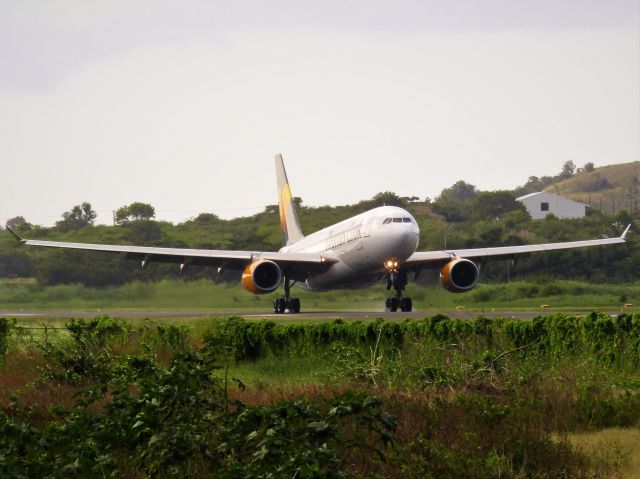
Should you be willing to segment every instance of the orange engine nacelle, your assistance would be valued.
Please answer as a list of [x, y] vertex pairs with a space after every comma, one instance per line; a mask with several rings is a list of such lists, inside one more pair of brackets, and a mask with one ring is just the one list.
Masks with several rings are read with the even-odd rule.
[[462, 258], [458, 258], [451, 261], [444, 266], [440, 273], [440, 279], [442, 286], [450, 292], [459, 293], [468, 291], [475, 287], [479, 278], [479, 268], [475, 263], [467, 259]]
[[275, 262], [268, 260], [257, 260], [248, 265], [244, 270], [242, 276], [242, 286], [247, 290], [255, 294], [264, 294], [273, 292], [278, 288], [282, 280], [282, 272], [279, 266]]

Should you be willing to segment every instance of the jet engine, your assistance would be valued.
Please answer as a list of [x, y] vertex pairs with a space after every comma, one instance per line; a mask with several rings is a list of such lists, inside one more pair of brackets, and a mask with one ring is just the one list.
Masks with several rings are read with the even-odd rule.
[[456, 258], [445, 265], [441, 270], [440, 275], [440, 279], [442, 286], [450, 292], [459, 293], [468, 291], [475, 287], [479, 278], [479, 268], [475, 263], [467, 259], [461, 258]]
[[278, 288], [282, 280], [282, 272], [279, 266], [275, 262], [268, 260], [257, 260], [248, 265], [244, 270], [242, 276], [242, 286], [247, 290], [255, 294], [264, 294], [273, 292]]

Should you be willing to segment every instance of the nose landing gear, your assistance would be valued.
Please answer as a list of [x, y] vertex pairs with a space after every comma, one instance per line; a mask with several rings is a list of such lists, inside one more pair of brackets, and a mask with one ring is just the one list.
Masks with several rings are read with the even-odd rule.
[[299, 298], [290, 298], [290, 285], [289, 280], [285, 275], [283, 283], [284, 283], [284, 297], [274, 299], [273, 306], [274, 304], [274, 313], [278, 314], [282, 314], [286, 312], [293, 314], [300, 312], [300, 302]]
[[391, 260], [385, 263], [385, 266], [388, 271], [386, 285], [387, 290], [394, 289], [397, 294], [393, 297], [388, 297], [385, 302], [385, 310], [391, 312], [395, 312], [399, 309], [403, 312], [412, 312], [412, 299], [409, 297], [403, 297], [403, 292], [408, 282], [407, 279], [407, 272], [399, 270], [397, 261]]

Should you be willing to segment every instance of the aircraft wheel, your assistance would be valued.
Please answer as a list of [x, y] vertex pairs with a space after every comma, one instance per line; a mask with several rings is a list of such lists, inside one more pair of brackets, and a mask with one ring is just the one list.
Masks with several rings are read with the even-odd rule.
[[387, 299], [385, 303], [386, 310], [390, 312], [396, 312], [398, 308], [399, 304], [398, 303], [398, 298], [395, 297], [387, 298]]
[[401, 298], [401, 305], [400, 307], [402, 312], [411, 312], [412, 310], [412, 299], [408, 297], [404, 297], [406, 298]]
[[286, 302], [284, 298], [277, 298], [275, 299], [274, 300], [274, 313], [279, 314], [281, 314], [285, 312], [286, 306]]
[[290, 301], [289, 309], [290, 313], [299, 313], [300, 311], [300, 299], [298, 298], [292, 298]]

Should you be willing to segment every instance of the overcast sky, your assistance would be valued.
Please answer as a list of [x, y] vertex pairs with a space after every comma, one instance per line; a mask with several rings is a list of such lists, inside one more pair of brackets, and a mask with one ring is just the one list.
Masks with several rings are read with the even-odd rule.
[[276, 202], [273, 154], [283, 153], [293, 193], [309, 205], [346, 204], [386, 191], [431, 198], [461, 178], [484, 190], [510, 188], [525, 182], [528, 176], [555, 175], [566, 160], [602, 165], [640, 160], [640, 0], [566, 0], [266, 1], [0, 1], [0, 224], [20, 214], [33, 223], [50, 225], [74, 205], [88, 200], [98, 212], [98, 222], [110, 223], [113, 210], [137, 200], [154, 204], [159, 219], [182, 221], [205, 211], [227, 218], [255, 213]]

